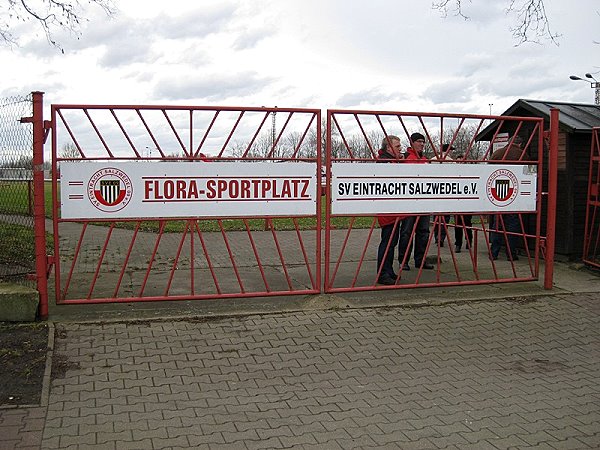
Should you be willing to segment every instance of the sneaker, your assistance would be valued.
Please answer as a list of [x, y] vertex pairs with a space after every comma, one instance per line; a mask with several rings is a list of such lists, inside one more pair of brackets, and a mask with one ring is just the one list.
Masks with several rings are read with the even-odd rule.
[[396, 279], [386, 274], [381, 276], [380, 276], [377, 282], [379, 283], [377, 284], [388, 285], [395, 285], [396, 281]]
[[441, 241], [440, 243], [440, 247], [444, 247], [444, 241]]
[[492, 260], [498, 260], [498, 256], [496, 255], [489, 254], [489, 259]]
[[455, 252], [457, 253], [461, 253], [461, 246], [456, 245], [455, 248]]
[[518, 261], [519, 259], [520, 258], [516, 255], [511, 258], [511, 257], [507, 255], [507, 260], [510, 261]]
[[409, 271], [411, 270], [409, 265], [408, 264], [404, 264], [402, 267], [402, 271]]
[[434, 266], [426, 262], [419, 266], [415, 266], [416, 269], [421, 268], [426, 270], [430, 270], [434, 268]]

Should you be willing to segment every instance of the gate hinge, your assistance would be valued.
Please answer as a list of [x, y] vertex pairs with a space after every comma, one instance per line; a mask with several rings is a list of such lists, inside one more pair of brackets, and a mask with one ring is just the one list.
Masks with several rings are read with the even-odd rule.
[[44, 144], [46, 143], [49, 133], [52, 128], [53, 124], [51, 120], [44, 120], [44, 130], [45, 128], [44, 137]]
[[46, 255], [46, 261], [47, 267], [46, 276], [48, 280], [50, 278], [50, 274], [54, 265], [55, 261], [54, 255]]
[[20, 119], [20, 123], [32, 123], [33, 121], [33, 117], [31, 116], [29, 117], [21, 117]]

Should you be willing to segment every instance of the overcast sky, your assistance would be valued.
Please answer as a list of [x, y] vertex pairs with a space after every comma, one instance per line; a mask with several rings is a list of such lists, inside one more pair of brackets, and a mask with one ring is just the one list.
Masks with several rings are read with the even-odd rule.
[[538, 44], [525, 43], [517, 47], [509, 29], [516, 24], [514, 17], [504, 13], [509, 0], [473, 0], [465, 5], [470, 21], [452, 15], [444, 19], [428, 0], [216, 0], [183, 1], [117, 0], [118, 14], [108, 19], [100, 9], [88, 9], [80, 40], [68, 35], [56, 35], [64, 49], [64, 54], [49, 45], [41, 31], [21, 36], [19, 47], [1, 47], [0, 96], [24, 95], [34, 90], [45, 91], [45, 104], [159, 104], [336, 108], [486, 114], [500, 114], [520, 98], [593, 103], [593, 91], [588, 84], [569, 80], [570, 74], [600, 73], [600, 35], [600, 6], [597, 0], [549, 0], [545, 2], [553, 31], [560, 34], [559, 47], [548, 41]]

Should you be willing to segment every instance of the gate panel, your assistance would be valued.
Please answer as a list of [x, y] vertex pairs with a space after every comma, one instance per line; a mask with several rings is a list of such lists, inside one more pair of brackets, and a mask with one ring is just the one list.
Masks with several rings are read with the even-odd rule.
[[[143, 106], [52, 105], [53, 189], [53, 215], [56, 263], [55, 284], [57, 303], [118, 302], [195, 299], [319, 293], [320, 289], [321, 228], [320, 169], [321, 164], [320, 111], [310, 109]], [[295, 210], [289, 203], [297, 197], [314, 204], [287, 215], [279, 212], [285, 199], [286, 210]], [[93, 217], [82, 217], [81, 208], [71, 206], [91, 201], [98, 210]], [[150, 201], [163, 206], [164, 215], [149, 217], [143, 211]], [[295, 182], [294, 172], [312, 164], [310, 177]], [[172, 167], [182, 168], [184, 174], [170, 179]], [[92, 176], [88, 165], [99, 164], [103, 169]], [[257, 166], [266, 167], [266, 176], [254, 176]], [[234, 212], [219, 215], [219, 207]], [[243, 186], [236, 182], [238, 178], [248, 180]], [[144, 200], [135, 199], [144, 190]], [[226, 168], [231, 175], [221, 175]], [[58, 177], [62, 165], [65, 173]]]
[[586, 214], [586, 221], [583, 258], [584, 263], [588, 264], [595, 267], [600, 267], [600, 188], [600, 128], [594, 128], [592, 131], [592, 136], [590, 156], [590, 165], [588, 183], [588, 196]]
[[[540, 235], [542, 186], [543, 136], [543, 119], [395, 112], [329, 110], [327, 114], [327, 146], [326, 150], [327, 182], [333, 192], [327, 204], [325, 243], [325, 291], [336, 292], [467, 284], [480, 284], [536, 280], [539, 275], [539, 257], [543, 240]], [[434, 268], [416, 267], [412, 250], [401, 256], [394, 241], [382, 246], [384, 257], [393, 251], [395, 284], [381, 284], [382, 267], [378, 266], [377, 256], [382, 240], [378, 216], [393, 217], [399, 215], [430, 219], [425, 248], [426, 262]], [[425, 165], [401, 161], [397, 164], [371, 164], [381, 162], [377, 154], [386, 136], [399, 136], [404, 153], [409, 145], [409, 136], [415, 132], [421, 133], [425, 141], [425, 154], [430, 161]], [[507, 199], [515, 186], [519, 188], [519, 195], [530, 195], [530, 208], [518, 209], [506, 202], [496, 209], [474, 208], [476, 197], [485, 201], [482, 189], [499, 198], [506, 194]], [[491, 161], [494, 151], [514, 142], [517, 135], [524, 138], [520, 154], [512, 161]], [[489, 175], [487, 188], [480, 173], [508, 168], [519, 177], [526, 171], [530, 178], [492, 184], [493, 176]], [[392, 234], [405, 226], [409, 249], [415, 246], [417, 225], [399, 218], [392, 227]], [[456, 183], [456, 192], [424, 194], [417, 185], [437, 190], [442, 185], [435, 180]], [[493, 237], [503, 246], [497, 259], [490, 258]], [[440, 154], [443, 143], [454, 147], [451, 162]], [[508, 258], [510, 242], [516, 242], [518, 257]], [[469, 187], [469, 178], [483, 184], [477, 193]], [[463, 244], [459, 252], [455, 246], [456, 232], [463, 235]], [[395, 202], [406, 202], [407, 209], [386, 208]], [[348, 205], [365, 204], [364, 214]], [[408, 192], [411, 185], [417, 190]], [[346, 215], [344, 207], [352, 211]]]

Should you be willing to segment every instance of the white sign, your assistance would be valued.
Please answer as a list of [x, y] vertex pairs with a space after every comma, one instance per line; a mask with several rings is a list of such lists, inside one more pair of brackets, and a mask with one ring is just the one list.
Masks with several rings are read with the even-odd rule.
[[510, 212], [532, 212], [536, 210], [536, 178], [535, 167], [519, 164], [465, 164], [455, 163], [425, 164], [403, 162], [399, 163], [332, 163], [332, 215], [411, 213]]
[[497, 150], [504, 147], [508, 144], [509, 140], [509, 134], [505, 132], [503, 133], [498, 133], [493, 141], [492, 146], [492, 153]]
[[60, 166], [61, 178], [61, 217], [65, 219], [90, 219], [155, 218], [297, 216], [315, 215], [318, 189], [316, 164], [301, 162], [212, 162], [192, 161], [162, 162], [137, 161], [133, 162], [109, 162], [87, 161], [83, 162], [62, 162]]

